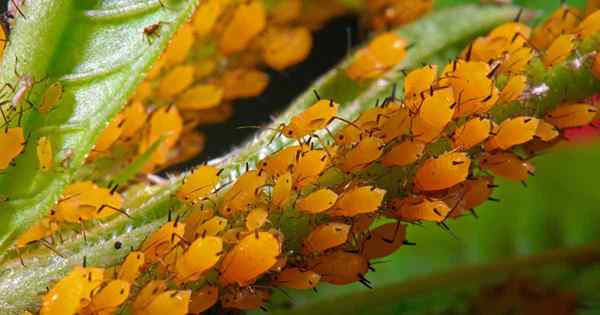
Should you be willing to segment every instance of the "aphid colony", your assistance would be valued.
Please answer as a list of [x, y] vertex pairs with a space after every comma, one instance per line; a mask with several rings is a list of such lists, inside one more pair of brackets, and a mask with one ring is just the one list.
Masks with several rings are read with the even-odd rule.
[[[598, 116], [596, 106], [582, 102], [559, 105], [545, 113], [521, 111], [507, 117], [503, 108], [524, 100], [530, 88], [526, 69], [529, 63], [540, 60], [548, 68], [569, 61], [581, 41], [597, 35], [599, 10], [569, 28], [564, 25], [571, 14], [554, 15], [539, 28], [533, 30], [517, 21], [501, 25], [469, 46], [460, 57], [440, 69], [432, 64], [407, 72], [403, 85], [404, 98], [398, 99], [395, 92], [351, 121], [337, 116], [340, 105], [331, 99], [320, 99], [275, 132], [295, 143], [263, 158], [253, 170], [249, 168], [232, 182], [227, 182], [217, 167], [202, 164], [186, 175], [175, 196], [184, 210], [174, 213], [112, 272], [98, 268], [77, 267], [51, 287], [43, 297], [40, 314], [114, 314], [122, 305], [136, 314], [176, 314], [199, 313], [211, 308], [248, 310], [266, 307], [273, 288], [314, 289], [322, 281], [338, 285], [359, 282], [370, 288], [372, 284], [366, 276], [373, 269], [370, 261], [390, 255], [407, 243], [407, 225], [430, 221], [448, 230], [447, 219], [464, 216], [488, 200], [493, 200], [494, 176], [524, 183], [536, 170], [523, 152], [535, 152], [556, 143], [564, 130], [589, 124]], [[61, 221], [77, 223], [119, 212], [122, 200], [113, 192], [82, 181], [71, 185], [50, 217], [21, 237], [21, 246], [53, 234]], [[356, 55], [345, 73], [357, 79], [370, 79], [397, 65], [405, 55], [403, 38], [391, 33], [382, 33]], [[160, 121], [176, 122], [177, 106], [158, 109]], [[280, 223], [283, 216], [288, 220], [307, 218], [304, 225], [288, 232]], [[157, 119], [156, 125], [166, 126], [145, 144], [169, 140], [164, 136], [175, 123], [159, 124]], [[150, 277], [136, 285], [142, 288], [134, 295], [128, 294], [142, 272]], [[549, 42], [546, 47], [531, 47], [533, 42]], [[339, 129], [331, 123], [336, 119], [341, 121]], [[577, 34], [566, 42], [562, 36]], [[585, 67], [593, 63], [592, 58], [584, 61]], [[376, 219], [386, 217], [387, 221], [374, 223]], [[563, 5], [559, 11], [573, 10]], [[557, 28], [562, 35], [553, 36]]]

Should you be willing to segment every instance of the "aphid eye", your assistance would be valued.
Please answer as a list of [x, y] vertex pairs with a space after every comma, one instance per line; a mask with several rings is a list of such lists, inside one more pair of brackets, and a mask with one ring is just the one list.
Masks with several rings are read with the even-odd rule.
[[290, 129], [287, 133], [288, 135], [292, 135], [293, 133]]
[[119, 241], [117, 241], [116, 243], [115, 241], [114, 248], [118, 250], [119, 249], [122, 247], [122, 243]]

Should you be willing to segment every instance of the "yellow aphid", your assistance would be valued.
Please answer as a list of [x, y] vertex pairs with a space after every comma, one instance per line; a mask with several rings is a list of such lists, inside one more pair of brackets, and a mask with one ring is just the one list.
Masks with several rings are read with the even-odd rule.
[[498, 101], [500, 103], [509, 103], [518, 100], [526, 89], [527, 87], [527, 77], [524, 75], [517, 75], [511, 77], [508, 81], [505, 86], [500, 93]]
[[382, 165], [387, 167], [398, 166], [403, 166], [408, 165], [415, 162], [422, 156], [425, 149], [425, 144], [421, 142], [409, 140], [406, 140], [392, 147], [392, 149], [383, 155], [381, 161]]
[[120, 113], [115, 116], [104, 130], [96, 142], [94, 149], [95, 152], [106, 152], [116, 141], [120, 137], [122, 133], [122, 128], [125, 116]]
[[285, 172], [289, 172], [291, 167], [295, 165], [300, 154], [304, 150], [299, 146], [290, 146], [268, 156], [258, 163], [258, 169], [263, 171], [270, 176], [277, 177], [285, 173]]
[[404, 82], [404, 94], [407, 105], [411, 111], [416, 112], [420, 103], [424, 98], [426, 92], [429, 92], [430, 88], [434, 83], [437, 77], [437, 65], [428, 65], [414, 70], [413, 70], [406, 75]]
[[152, 115], [150, 119], [150, 127], [148, 133], [140, 144], [138, 152], [141, 153], [145, 152], [150, 145], [163, 138], [163, 140], [157, 149], [153, 154], [151, 159], [144, 169], [146, 171], [150, 171], [157, 165], [162, 165], [167, 162], [169, 150], [175, 145], [183, 129], [183, 120], [175, 106], [163, 107], [156, 110]]
[[[161, 73], [165, 64], [165, 54], [162, 54], [152, 65], [152, 66], [146, 75], [146, 80], [153, 80], [157, 78]], [[151, 87], [150, 82], [148, 86], [149, 87]], [[135, 99], [138, 100], [140, 99]]]
[[350, 145], [359, 141], [363, 135], [368, 134], [373, 131], [377, 134], [377, 132], [384, 122], [388, 120], [390, 115], [394, 113], [400, 107], [396, 104], [392, 103], [384, 107], [374, 107], [362, 112], [358, 119], [355, 120], [352, 125], [348, 124], [339, 131], [335, 137], [336, 143], [339, 145]]
[[562, 105], [557, 107], [545, 115], [545, 120], [560, 129], [583, 126], [589, 124], [597, 114], [597, 108], [591, 105], [583, 103], [576, 103], [578, 104]]
[[328, 254], [322, 255], [310, 260], [309, 265], [309, 269], [321, 275], [321, 280], [330, 283], [340, 285], [360, 281], [365, 281], [364, 275], [369, 271], [369, 265], [367, 260], [359, 254], [351, 253], [340, 250]]
[[421, 221], [443, 222], [451, 210], [449, 206], [441, 200], [432, 199], [420, 196], [412, 196], [400, 199], [397, 198], [392, 201], [392, 207], [393, 211], [390, 216], [392, 216], [408, 222]]
[[220, 268], [221, 274], [219, 280], [222, 285], [226, 285], [236, 283], [240, 285], [251, 284], [259, 276], [267, 271], [277, 262], [277, 258], [281, 253], [281, 246], [278, 239], [272, 234], [268, 232], [257, 232], [246, 236], [228, 252], [223, 261]]
[[538, 126], [536, 130], [535, 136], [542, 140], [543, 141], [547, 142], [552, 140], [559, 136], [559, 131], [556, 127], [549, 123], [543, 120], [540, 120]]
[[376, 30], [383, 30], [410, 23], [428, 12], [432, 9], [434, 1], [432, 0], [369, 0], [371, 1], [366, 1], [372, 27]]
[[91, 181], [85, 181], [83, 182], [75, 182], [66, 187], [61, 198], [53, 211], [51, 211], [51, 219], [58, 221], [64, 221], [72, 223], [78, 223], [95, 218], [100, 219], [105, 218], [114, 214], [122, 207], [123, 199], [119, 194], [108, 189], [99, 187]]
[[260, 308], [267, 302], [271, 295], [271, 294], [268, 290], [264, 289], [248, 287], [243, 288], [235, 289], [225, 293], [221, 298], [221, 303], [222, 307], [227, 309], [252, 310]]
[[78, 311], [82, 299], [90, 297], [92, 292], [102, 283], [104, 270], [99, 268], [85, 268], [77, 266], [69, 274], [57, 282], [43, 297], [40, 311], [40, 315], [74, 315]]
[[528, 162], [520, 159], [519, 157], [511, 153], [505, 152], [501, 152], [495, 154], [483, 156], [480, 161], [480, 166], [485, 170], [490, 170], [493, 174], [515, 181], [525, 181], [529, 176], [534, 174], [535, 170], [534, 166]]
[[510, 39], [502, 37], [497, 37], [487, 36], [485, 37], [479, 37], [473, 41], [471, 45], [463, 50], [461, 57], [462, 58], [474, 61], [478, 61], [489, 62], [501, 57], [502, 55], [506, 53], [510, 44]]
[[147, 101], [153, 94], [154, 92], [154, 88], [152, 82], [147, 79], [139, 84], [131, 98], [131, 102], [138, 102], [143, 103]]
[[388, 143], [404, 134], [408, 133], [411, 126], [411, 115], [409, 111], [405, 108], [401, 108], [393, 113], [391, 113], [389, 119], [385, 120], [381, 126], [381, 134], [379, 135], [384, 142]]
[[434, 90], [432, 95], [428, 95], [420, 106], [417, 117], [435, 129], [440, 129], [445, 127], [450, 121], [454, 113], [455, 104], [454, 99], [452, 88]]
[[348, 240], [349, 233], [351, 226], [346, 224], [335, 222], [327, 223], [318, 226], [303, 240], [302, 247], [303, 251], [308, 254], [318, 252], [322, 252], [328, 249], [342, 245]]
[[382, 155], [385, 144], [382, 140], [376, 137], [365, 137], [352, 149], [345, 154], [345, 158], [340, 166], [340, 170], [347, 172], [354, 172], [365, 168], [378, 159]]
[[123, 121], [121, 131], [121, 137], [126, 140], [128, 140], [134, 136], [145, 124], [145, 119], [142, 119], [146, 116], [145, 109], [142, 103], [138, 101], [134, 101], [122, 111]]
[[217, 64], [216, 60], [212, 59], [203, 59], [196, 62], [195, 63], [195, 79], [197, 80], [201, 80], [207, 77], [217, 70]]
[[316, 102], [301, 113], [294, 116], [287, 125], [283, 126], [281, 132], [285, 137], [295, 139], [300, 139], [326, 127], [336, 115], [340, 104], [334, 102], [333, 100], [324, 100], [324, 99]]
[[152, 280], [147, 283], [141, 290], [137, 295], [135, 299], [132, 304], [133, 312], [137, 315], [146, 314], [144, 311], [147, 306], [160, 294], [167, 290], [166, 280]]
[[197, 291], [192, 294], [190, 303], [189, 308], [189, 312], [195, 314], [199, 314], [207, 310], [217, 303], [219, 299], [219, 290], [217, 286], [208, 285]]
[[596, 10], [596, 11], [588, 16], [581, 22], [577, 28], [577, 32], [580, 37], [585, 38], [597, 33], [600, 32], [600, 10]]
[[248, 231], [253, 231], [258, 229], [264, 225], [268, 220], [268, 215], [269, 215], [267, 210], [263, 208], [256, 208], [252, 210], [251, 210], [246, 217], [246, 227]]
[[145, 260], [144, 252], [132, 251], [127, 256], [124, 261], [119, 268], [117, 278], [124, 280], [130, 283], [134, 283], [141, 271], [141, 268], [144, 266]]
[[371, 79], [379, 76], [384, 72], [401, 62], [406, 57], [406, 40], [399, 36], [391, 32], [387, 32], [379, 35], [373, 39], [368, 46], [357, 51], [353, 63], [346, 69], [346, 73], [351, 79], [356, 80]]
[[[181, 26], [173, 37], [164, 53], [165, 63], [167, 67], [176, 65], [180, 64], [185, 61], [194, 43], [194, 29], [190, 23], [186, 23]], [[163, 81], [167, 78], [166, 77], [160, 80]]]
[[556, 10], [543, 24], [535, 28], [532, 34], [531, 43], [538, 49], [547, 49], [557, 37], [561, 36], [561, 34], [569, 34], [574, 32], [579, 24], [581, 13], [578, 9], [564, 5], [562, 5], [560, 9]]
[[237, 228], [230, 228], [225, 231], [222, 236], [224, 242], [230, 244], [235, 244], [239, 242], [242, 238], [250, 233], [245, 228], [239, 227], [235, 227]]
[[224, 93], [222, 87], [211, 84], [198, 84], [185, 91], [178, 98], [175, 103], [178, 108], [186, 110], [199, 110], [214, 107], [220, 104]]
[[146, 264], [150, 264], [159, 260], [169, 253], [174, 246], [177, 245], [183, 236], [185, 229], [185, 224], [174, 220], [166, 223], [157, 230], [148, 236], [142, 245], [141, 250], [145, 256]]
[[34, 225], [30, 227], [17, 238], [15, 242], [16, 249], [24, 247], [31, 243], [42, 240], [46, 237], [51, 235], [59, 229], [58, 223], [54, 222], [47, 218], [45, 218], [40, 221]]
[[565, 34], [561, 35], [555, 39], [545, 52], [542, 60], [545, 66], [550, 68], [566, 60], [571, 54], [575, 47], [575, 35]]
[[266, 27], [266, 11], [262, 2], [258, 0], [251, 0], [239, 4], [235, 11], [231, 20], [226, 26], [219, 43], [220, 50], [224, 55], [228, 55], [242, 51], [249, 45], [250, 41], [256, 37]]
[[523, 116], [504, 120], [499, 126], [493, 139], [496, 145], [500, 148], [504, 150], [516, 145], [531, 141], [535, 135], [539, 123], [539, 119], [527, 116]]
[[289, 0], [287, 1], [278, 2], [271, 8], [271, 12], [269, 17], [273, 23], [278, 24], [287, 24], [297, 19], [302, 15], [303, 0]]
[[331, 212], [334, 216], [345, 216], [350, 217], [365, 213], [370, 213], [378, 210], [383, 200], [386, 191], [383, 189], [377, 188], [373, 186], [362, 186], [356, 187], [343, 192], [338, 198]]
[[195, 232], [199, 225], [203, 223], [208, 220], [214, 216], [214, 210], [211, 208], [204, 208], [203, 206], [199, 209], [192, 210], [190, 215], [185, 220], [186, 224], [185, 228], [184, 237], [189, 243], [197, 238], [196, 237]]
[[166, 314], [173, 315], [184, 315], [188, 313], [188, 308], [190, 300], [191, 294], [191, 290], [179, 291], [171, 290], [161, 293], [155, 297], [154, 297], [143, 313], [147, 315], [162, 315]]
[[178, 65], [171, 69], [161, 78], [157, 91], [157, 97], [164, 99], [170, 99], [186, 90], [193, 83], [194, 77], [194, 69], [193, 65]]
[[260, 188], [264, 186], [266, 182], [266, 178], [265, 174], [255, 170], [247, 172], [240, 176], [229, 190], [224, 194], [223, 201], [223, 205], [219, 212], [224, 216], [228, 217], [236, 213], [248, 211], [250, 206], [255, 202]]
[[47, 171], [51, 169], [53, 164], [53, 154], [52, 145], [50, 141], [47, 137], [40, 137], [38, 141], [36, 149], [38, 160], [40, 166], [43, 171]]
[[469, 120], [464, 124], [456, 129], [452, 137], [453, 143], [453, 148], [458, 148], [462, 150], [468, 150], [473, 147], [483, 142], [489, 137], [492, 130], [492, 122], [488, 119], [477, 117]]
[[325, 188], [323, 188], [318, 190], [311, 193], [297, 202], [296, 207], [299, 211], [304, 212], [311, 214], [321, 213], [327, 210], [332, 207], [335, 203], [338, 197], [337, 193]]
[[257, 96], [262, 93], [269, 83], [269, 76], [264, 72], [255, 69], [243, 68], [239, 68], [224, 72], [221, 78], [221, 84], [223, 88], [223, 100], [233, 100], [243, 98], [248, 98]]
[[197, 37], [204, 37], [210, 33], [219, 18], [228, 4], [230, 0], [209, 0], [201, 3], [196, 10], [192, 18], [192, 22], [191, 22], [194, 32]]
[[291, 196], [293, 185], [293, 180], [292, 176], [290, 172], [286, 172], [276, 177], [272, 191], [271, 203], [277, 208], [280, 208], [287, 203]]
[[63, 85], [58, 81], [56, 81], [49, 86], [44, 93], [41, 100], [39, 105], [37, 108], [38, 112], [44, 114], [48, 114], [58, 103], [61, 99], [64, 91]]
[[16, 128], [11, 128], [0, 130], [0, 150], [2, 153], [0, 156], [0, 170], [6, 169], [11, 162], [21, 153], [24, 147], [25, 139], [24, 140], [23, 129], [20, 127], [14, 127]]
[[594, 13], [598, 10], [600, 10], [600, 1], [598, 0], [589, 0], [585, 2], [587, 2], [586, 11], [585, 10], [586, 15], [590, 15]]
[[489, 38], [503, 38], [509, 40], [509, 46], [505, 48], [507, 52], [512, 53], [525, 45], [527, 40], [530, 36], [532, 31], [530, 27], [522, 23], [518, 22], [509, 22], [501, 25], [497, 27], [488, 34]]
[[320, 282], [321, 276], [315, 272], [310, 270], [303, 270], [299, 268], [286, 268], [279, 273], [275, 276], [274, 281], [279, 287], [295, 289], [311, 289], [315, 287]]
[[302, 153], [298, 159], [297, 163], [293, 170], [294, 186], [297, 188], [301, 188], [314, 183], [325, 170], [329, 164], [330, 160], [326, 151], [315, 149]]
[[209, 219], [198, 226], [195, 231], [195, 237], [215, 236], [224, 231], [227, 226], [228, 220], [222, 217], [216, 216]]
[[296, 27], [292, 28], [276, 28], [269, 30], [264, 38], [262, 56], [265, 63], [270, 67], [277, 70], [282, 70], [290, 66], [297, 64], [306, 59], [312, 47], [312, 36], [309, 30], [305, 27]]
[[385, 257], [390, 255], [393, 253], [403, 245], [406, 238], [406, 226], [398, 223], [389, 223], [380, 226], [368, 232], [368, 233], [361, 245], [360, 254], [368, 260]]
[[463, 181], [467, 178], [471, 161], [466, 153], [458, 152], [447, 152], [435, 158], [428, 159], [417, 171], [415, 178], [415, 185], [419, 190], [428, 191], [442, 190], [453, 186]]
[[4, 53], [4, 51], [8, 42], [8, 37], [7, 28], [3, 26], [1, 27], [0, 28], [0, 58], [2, 58]]
[[491, 70], [489, 64], [478, 62], [459, 62], [448, 66], [456, 67], [456, 70], [448, 73], [448, 80], [454, 91], [454, 98], [457, 103], [454, 117], [461, 117], [471, 115], [477, 113], [487, 113], [496, 103], [500, 94], [493, 81], [487, 76]]
[[531, 60], [534, 56], [534, 50], [528, 47], [521, 47], [510, 54], [501, 64], [498, 69], [498, 73], [513, 74], [520, 74], [524, 72], [527, 66]]
[[97, 293], [93, 296], [90, 304], [84, 309], [83, 314], [109, 314], [117, 310], [117, 308], [127, 300], [130, 291], [131, 285], [129, 282], [122, 280], [112, 280]]
[[223, 251], [223, 241], [220, 237], [210, 236], [197, 238], [187, 249], [182, 256], [178, 258], [175, 268], [175, 281], [184, 283], [197, 280], [208, 270], [214, 266], [219, 260]]
[[185, 202], [196, 201], [206, 197], [211, 193], [219, 181], [219, 176], [220, 170], [212, 166], [202, 165], [195, 169], [185, 177], [183, 183], [177, 192], [176, 195], [180, 200]]

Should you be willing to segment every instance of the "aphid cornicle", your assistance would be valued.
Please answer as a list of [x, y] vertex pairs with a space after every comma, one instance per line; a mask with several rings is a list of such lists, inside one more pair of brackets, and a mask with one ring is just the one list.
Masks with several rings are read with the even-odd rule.
[[305, 270], [298, 268], [293, 267], [284, 269], [278, 274], [274, 278], [274, 283], [278, 286], [286, 288], [299, 289], [311, 289], [316, 287], [320, 280], [322, 276], [311, 270]]
[[432, 158], [424, 162], [418, 170], [415, 176], [415, 187], [423, 191], [432, 191], [445, 189], [455, 185], [465, 180], [468, 176], [471, 162], [470, 159], [466, 153], [458, 152], [447, 152], [436, 158]]
[[322, 224], [314, 228], [304, 240], [302, 246], [303, 251], [308, 254], [318, 252], [322, 252], [328, 249], [342, 245], [348, 240], [349, 233], [351, 226], [343, 223], [333, 222]]
[[400, 248], [404, 244], [406, 237], [406, 226], [399, 223], [387, 223], [376, 228], [368, 232], [366, 237], [361, 244], [360, 249], [360, 254], [368, 260], [385, 257], [390, 255]]
[[320, 213], [325, 211], [332, 207], [335, 203], [338, 197], [338, 195], [330, 189], [323, 188], [313, 192], [301, 199], [297, 202], [296, 207], [299, 211], [307, 213], [312, 214]]

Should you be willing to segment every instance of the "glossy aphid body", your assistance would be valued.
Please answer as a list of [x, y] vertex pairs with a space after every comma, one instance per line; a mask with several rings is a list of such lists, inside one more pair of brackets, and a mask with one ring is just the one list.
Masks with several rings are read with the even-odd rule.
[[282, 70], [306, 59], [312, 47], [312, 37], [310, 31], [305, 27], [296, 27], [292, 28], [272, 28], [267, 31], [263, 39], [262, 56], [265, 63], [270, 67], [277, 70]]
[[224, 294], [221, 299], [221, 303], [224, 308], [231, 308], [243, 310], [247, 310], [263, 308], [263, 310], [267, 310], [263, 306], [268, 300], [272, 294], [268, 290], [264, 289], [246, 287], [242, 287], [244, 288], [234, 289]]
[[134, 314], [145, 314], [145, 310], [154, 299], [159, 295], [167, 290], [166, 280], [151, 280], [143, 287], [137, 295], [132, 304], [132, 307]]
[[535, 174], [535, 168], [528, 162], [511, 153], [505, 152], [504, 152], [483, 156], [480, 161], [480, 165], [482, 169], [491, 171], [495, 175], [500, 176], [513, 181], [526, 181], [530, 175]]
[[600, 10], [597, 10], [587, 16], [578, 26], [576, 31], [578, 35], [583, 38], [588, 37], [600, 31]]
[[531, 43], [538, 49], [547, 49], [552, 44], [555, 39], [563, 34], [573, 33], [576, 29], [581, 19], [581, 13], [578, 9], [562, 4], [560, 8], [556, 11], [541, 25], [534, 29], [531, 38]]
[[406, 226], [399, 223], [387, 223], [367, 232], [367, 235], [360, 245], [360, 253], [365, 259], [370, 260], [385, 257], [393, 253], [403, 245], [406, 239]]
[[194, 235], [197, 237], [204, 236], [214, 236], [218, 235], [226, 229], [228, 221], [226, 218], [215, 216], [209, 219], [208, 219], [200, 224], [196, 227]]
[[220, 170], [212, 166], [202, 165], [193, 170], [189, 175], [185, 177], [183, 185], [179, 189], [176, 194], [179, 199], [185, 202], [192, 202], [207, 197], [213, 190], [219, 181], [219, 176]]
[[120, 113], [115, 116], [104, 130], [100, 136], [97, 140], [94, 148], [94, 152], [103, 153], [107, 151], [117, 140], [121, 136], [122, 132], [122, 125], [124, 120], [124, 116]]
[[159, 294], [155, 296], [146, 308], [141, 313], [149, 315], [159, 315], [166, 314], [179, 315], [183, 315], [187, 314], [191, 295], [191, 290], [184, 290], [180, 291], [174, 290], [169, 290]]
[[13, 160], [23, 151], [25, 140], [22, 127], [15, 127], [2, 130], [0, 130], [0, 149], [3, 153], [0, 157], [0, 171], [6, 169]]
[[447, 152], [437, 157], [426, 160], [419, 168], [415, 176], [415, 187], [420, 190], [425, 191], [433, 191], [445, 189], [455, 185], [465, 180], [469, 173], [471, 160], [466, 153], [458, 152]]
[[468, 150], [475, 146], [480, 144], [486, 140], [490, 135], [492, 131], [493, 124], [491, 120], [479, 117], [476, 117], [469, 120], [464, 124], [456, 129], [453, 133], [452, 137], [453, 143], [453, 148], [458, 149], [464, 150]]
[[547, 121], [556, 127], [560, 129], [583, 126], [589, 124], [596, 116], [598, 112], [597, 108], [591, 105], [584, 103], [576, 103], [578, 104], [562, 105], [557, 107], [553, 110], [546, 114], [545, 119]]
[[286, 137], [294, 139], [300, 139], [326, 127], [335, 117], [340, 106], [332, 100], [319, 100], [301, 113], [293, 117], [287, 125], [282, 126], [281, 133]]
[[140, 144], [139, 150], [140, 154], [146, 151], [150, 145], [162, 139], [162, 141], [159, 146], [153, 154], [150, 161], [143, 167], [147, 170], [150, 170], [167, 162], [169, 150], [174, 147], [182, 132], [183, 128], [183, 121], [177, 109], [172, 106], [158, 108], [150, 118], [149, 130], [144, 136]]
[[365, 168], [378, 159], [382, 155], [385, 144], [382, 140], [376, 137], [370, 137], [368, 136], [361, 139], [356, 146], [347, 152], [343, 161], [340, 166], [340, 169], [346, 172], [355, 172]]
[[237, 69], [224, 72], [221, 79], [221, 83], [224, 92], [223, 97], [226, 101], [244, 98], [256, 97], [262, 93], [269, 83], [269, 76], [264, 72], [258, 70], [246, 68], [239, 68]]
[[303, 240], [302, 248], [305, 253], [309, 253], [322, 252], [328, 249], [339, 246], [345, 243], [348, 239], [351, 226], [343, 223], [332, 222], [320, 225], [314, 228], [308, 236]]
[[294, 182], [294, 188], [302, 188], [307, 186], [316, 182], [321, 174], [327, 169], [331, 162], [327, 151], [320, 149], [313, 149], [303, 153], [298, 156], [296, 165], [293, 169], [293, 173], [292, 174]]
[[498, 148], [505, 150], [519, 144], [525, 143], [533, 139], [539, 124], [539, 119], [527, 116], [522, 116], [504, 120], [498, 127], [494, 135], [491, 140]]
[[283, 269], [280, 273], [276, 274], [273, 280], [276, 285], [282, 287], [286, 288], [299, 289], [311, 289], [315, 288], [321, 279], [321, 275], [313, 271], [309, 270], [304, 270], [300, 268], [292, 267]]
[[518, 100], [523, 94], [527, 87], [527, 77], [524, 75], [515, 75], [510, 78], [503, 89], [501, 91], [499, 96], [498, 103], [503, 104], [509, 103]]
[[299, 211], [311, 214], [321, 213], [331, 208], [335, 203], [339, 195], [333, 191], [329, 189], [324, 188], [315, 191], [309, 194], [301, 199], [296, 203], [296, 207]]
[[395, 26], [406, 24], [412, 22], [431, 10], [433, 6], [433, 0], [370, 0], [366, 2], [371, 21], [371, 26], [377, 30], [384, 30], [392, 28]]
[[429, 65], [410, 71], [406, 76], [404, 82], [404, 87], [405, 103], [411, 111], [417, 111], [419, 105], [423, 100], [434, 84], [437, 78], [437, 65]]
[[293, 180], [291, 172], [286, 172], [276, 177], [274, 183], [271, 196], [271, 204], [276, 208], [281, 208], [290, 200], [292, 192], [293, 186]]
[[121, 279], [130, 283], [134, 283], [140, 274], [145, 262], [145, 257], [143, 252], [135, 251], [131, 251], [127, 256], [119, 268], [117, 276], [118, 279]]
[[81, 223], [88, 220], [106, 218], [116, 213], [126, 213], [121, 208], [124, 199], [116, 192], [107, 188], [99, 187], [91, 181], [85, 181], [83, 182], [75, 182], [66, 187], [61, 198], [50, 214], [51, 219], [58, 222]]
[[400, 36], [390, 32], [386, 32], [377, 36], [370, 42], [368, 46], [357, 51], [353, 63], [346, 69], [346, 73], [352, 80], [360, 80], [376, 78], [386, 71], [400, 63], [405, 58], [407, 42]]
[[197, 291], [192, 294], [190, 303], [189, 308], [190, 313], [198, 314], [205, 311], [209, 309], [217, 303], [219, 299], [219, 290], [217, 286], [208, 285]]
[[308, 268], [316, 273], [321, 275], [321, 280], [330, 283], [339, 285], [352, 283], [355, 282], [361, 282], [366, 285], [370, 284], [366, 278], [364, 277], [369, 270], [369, 265], [367, 260], [361, 255], [343, 251], [341, 249], [333, 252], [313, 258], [309, 261]]
[[220, 213], [227, 218], [234, 214], [249, 211], [251, 206], [256, 200], [260, 188], [264, 186], [266, 182], [266, 175], [259, 171], [253, 170], [247, 172], [240, 176], [230, 189], [225, 194], [223, 198], [223, 205], [220, 210]]
[[74, 315], [79, 310], [81, 301], [83, 299], [89, 298], [94, 290], [102, 283], [104, 270], [99, 268], [93, 268], [75, 267], [69, 274], [57, 282], [43, 297], [40, 312], [41, 315]]
[[393, 146], [390, 151], [386, 152], [381, 159], [381, 164], [387, 167], [400, 166], [405, 166], [411, 164], [415, 162], [422, 157], [425, 149], [425, 143], [408, 139]]
[[175, 268], [176, 275], [174, 280], [182, 282], [188, 282], [197, 280], [202, 274], [214, 266], [219, 260], [223, 251], [223, 242], [220, 237], [210, 236], [197, 238], [187, 249], [182, 256], [178, 258]]
[[268, 221], [268, 215], [269, 215], [268, 211], [264, 208], [259, 207], [251, 210], [246, 217], [246, 221], [245, 224], [248, 231], [254, 231], [260, 228], [265, 225]]
[[22, 248], [30, 244], [35, 242], [42, 241], [47, 237], [52, 236], [59, 228], [58, 223], [50, 220], [49, 218], [45, 218], [40, 221], [28, 229], [19, 236], [15, 242], [16, 249]]
[[145, 263], [148, 264], [155, 262], [163, 258], [166, 254], [170, 252], [172, 248], [178, 244], [183, 237], [185, 229], [185, 224], [178, 221], [178, 219], [166, 223], [146, 238], [140, 249], [145, 254]]
[[56, 107], [56, 106], [60, 101], [64, 92], [64, 88], [62, 84], [58, 81], [56, 81], [49, 86], [46, 90], [42, 96], [40, 103], [37, 107], [37, 111], [43, 114], [47, 114]]
[[115, 312], [121, 304], [125, 302], [129, 296], [131, 287], [131, 283], [123, 280], [113, 280], [108, 282], [106, 286], [101, 288], [98, 293], [94, 294], [89, 305], [82, 310], [82, 314], [110, 314]]
[[552, 43], [547, 49], [542, 60], [545, 66], [550, 68], [566, 60], [570, 56], [575, 48], [575, 35], [569, 34], [563, 34], [556, 38]]
[[9, 32], [7, 27], [3, 24], [1, 25], [0, 26], [0, 58], [3, 57], [4, 51], [8, 42], [9, 36]]
[[392, 211], [389, 215], [402, 220], [410, 222], [423, 221], [443, 222], [451, 211], [450, 207], [445, 202], [441, 200], [419, 196], [411, 196], [403, 198], [399, 198], [392, 200]]
[[197, 84], [188, 89], [180, 95], [175, 103], [177, 107], [183, 110], [199, 110], [212, 108], [220, 104], [223, 98], [224, 91], [222, 87], [212, 84]]
[[262, 32], [266, 25], [266, 11], [262, 2], [262, 1], [253, 0], [240, 3], [236, 9], [231, 20], [226, 26], [219, 43], [220, 50], [224, 55], [228, 55], [242, 51], [248, 46], [249, 42], [261, 32]]
[[553, 125], [543, 120], [540, 120], [536, 131], [535, 136], [545, 142], [551, 141], [552, 140], [558, 137], [560, 134], [559, 130]]
[[345, 216], [350, 217], [366, 213], [371, 213], [378, 210], [382, 202], [386, 192], [385, 190], [372, 186], [359, 186], [345, 191], [339, 196], [334, 206], [331, 210], [331, 214], [337, 216]]
[[299, 146], [290, 146], [268, 156], [258, 163], [258, 169], [273, 177], [277, 177], [289, 171], [296, 163], [300, 153], [303, 152], [303, 148]]
[[52, 145], [50, 141], [47, 137], [39, 137], [37, 144], [36, 149], [38, 160], [40, 166], [43, 171], [47, 171], [51, 169], [53, 164], [53, 156]]

